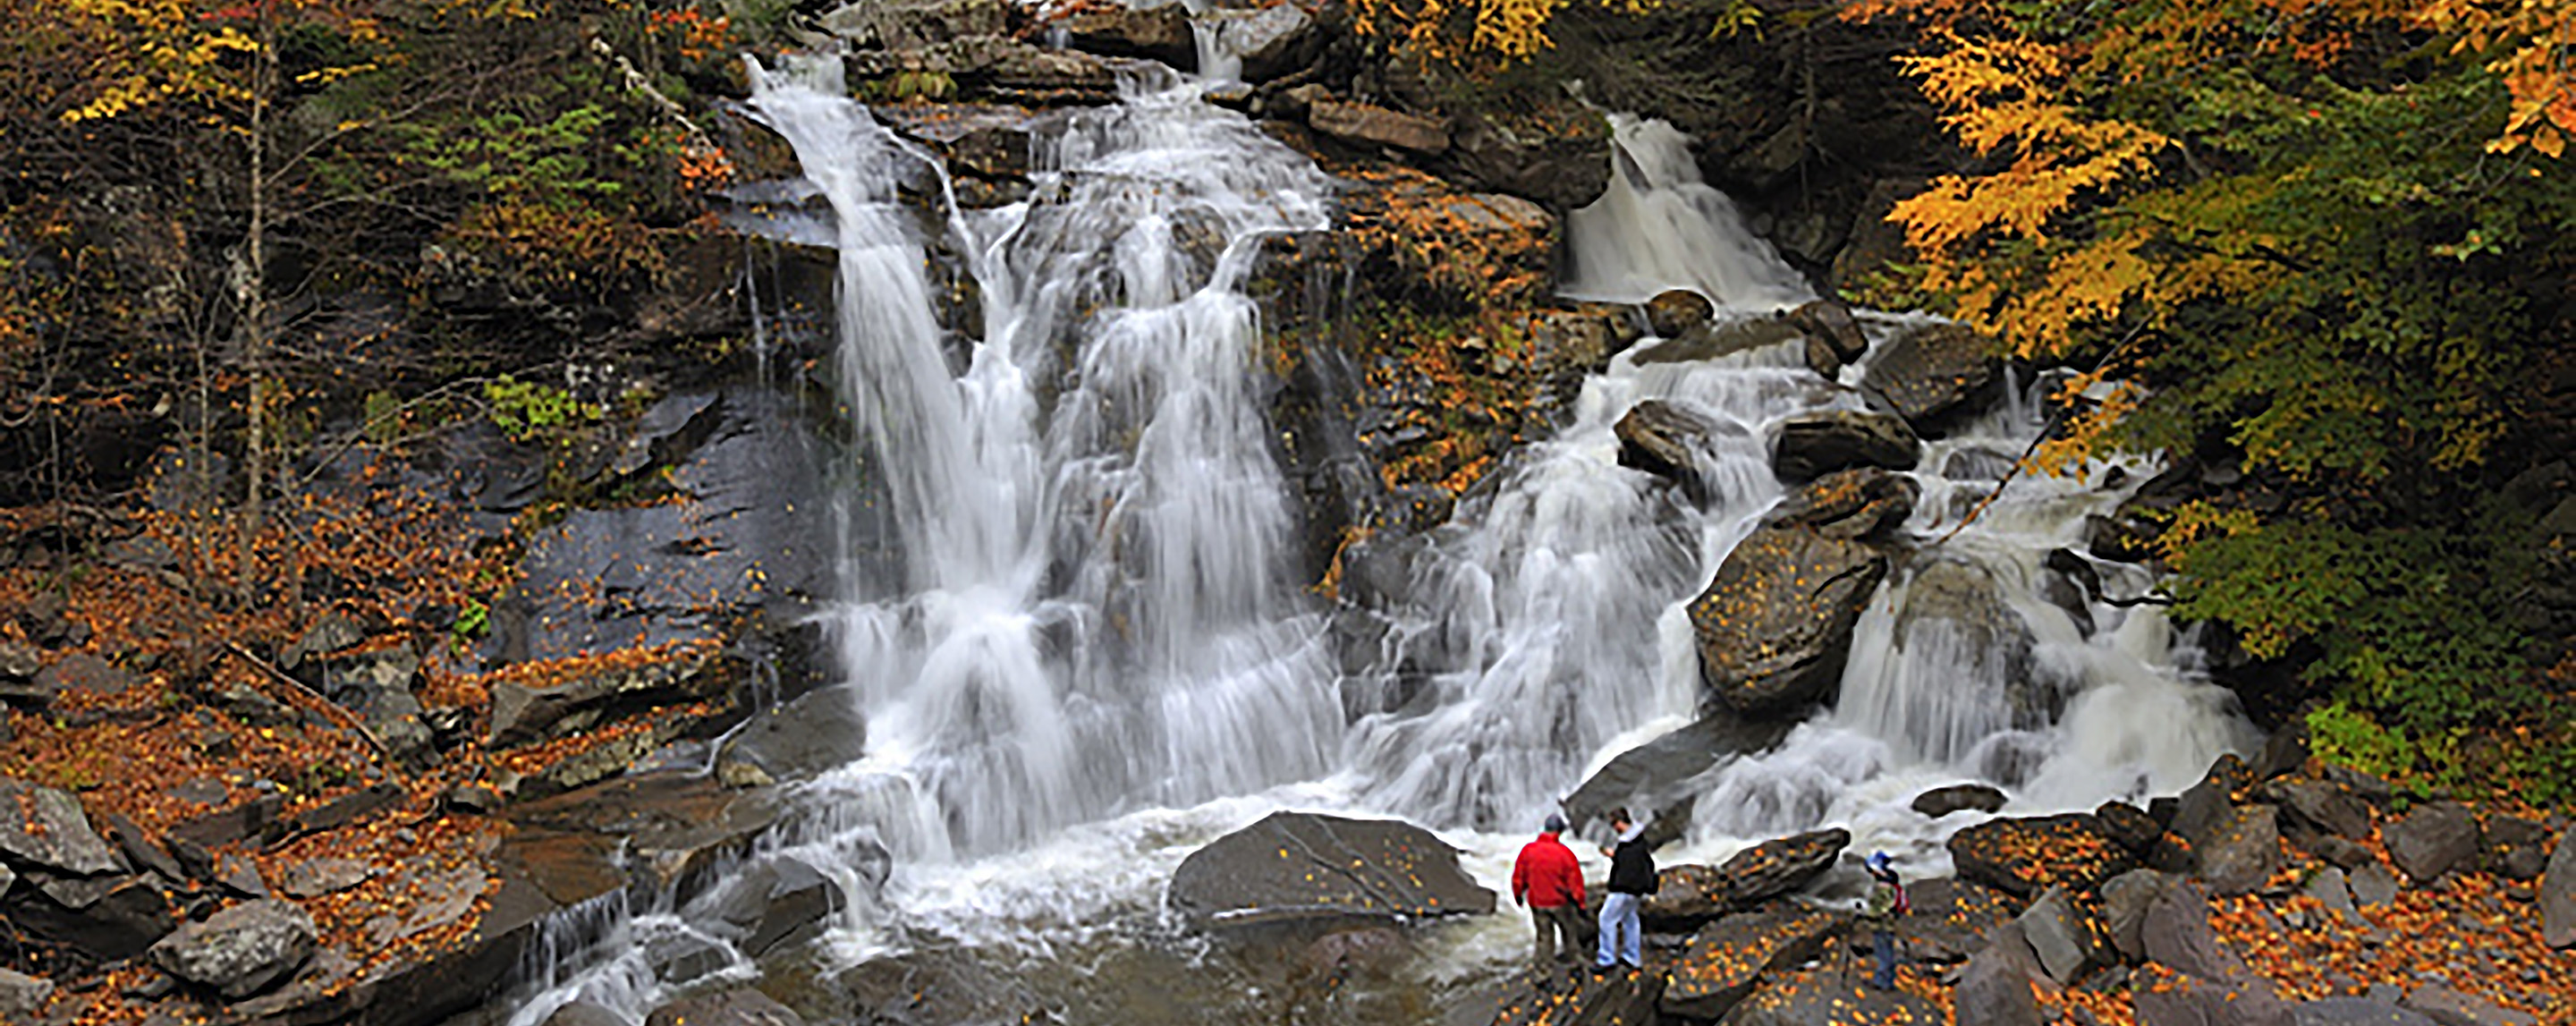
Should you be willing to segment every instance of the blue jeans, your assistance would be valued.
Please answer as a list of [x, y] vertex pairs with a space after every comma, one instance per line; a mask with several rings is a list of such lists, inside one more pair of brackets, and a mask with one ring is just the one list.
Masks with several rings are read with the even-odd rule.
[[1642, 967], [1640, 907], [1643, 895], [1613, 892], [1606, 896], [1600, 915], [1600, 933], [1596, 966], [1607, 969], [1617, 961], [1632, 967]]
[[1873, 931], [1873, 938], [1876, 966], [1871, 982], [1874, 987], [1884, 990], [1893, 988], [1896, 962], [1892, 931], [1881, 929]]

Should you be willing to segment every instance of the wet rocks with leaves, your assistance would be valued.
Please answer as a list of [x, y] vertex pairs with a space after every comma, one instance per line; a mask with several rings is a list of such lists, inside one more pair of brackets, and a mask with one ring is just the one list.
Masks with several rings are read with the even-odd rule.
[[234, 905], [200, 922], [187, 924], [151, 948], [153, 962], [177, 978], [212, 990], [228, 1001], [243, 999], [279, 981], [301, 968], [315, 951], [316, 929], [313, 920], [299, 907], [274, 899]]

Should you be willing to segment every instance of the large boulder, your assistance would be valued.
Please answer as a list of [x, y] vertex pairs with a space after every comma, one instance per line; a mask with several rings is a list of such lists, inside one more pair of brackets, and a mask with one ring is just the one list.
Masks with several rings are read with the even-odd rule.
[[1648, 841], [1660, 843], [1676, 839], [1702, 791], [1691, 784], [1694, 779], [1727, 758], [1774, 747], [1795, 723], [1778, 720], [1748, 720], [1720, 706], [1698, 721], [1615, 756], [1561, 803], [1571, 823], [1592, 823], [1613, 807], [1653, 810], [1647, 833]]
[[1194, 851], [1175, 871], [1167, 893], [1168, 904], [1202, 926], [1348, 918], [1421, 919], [1493, 912], [1497, 897], [1466, 874], [1458, 862], [1459, 851], [1418, 826], [1394, 820], [1359, 819], [1300, 812], [1278, 812]]
[[[1312, 61], [1323, 47], [1323, 29], [1302, 3], [1278, 3], [1226, 8], [1210, 11], [1203, 16], [1211, 26], [1214, 49], [1239, 61], [1238, 77], [1244, 82], [1258, 84], [1298, 71]], [[1206, 74], [1214, 69], [1199, 69]]]
[[1738, 907], [1745, 907], [1796, 891], [1834, 864], [1852, 836], [1843, 828], [1830, 828], [1763, 842], [1735, 854], [1718, 868], [1730, 900]]
[[1983, 407], [2003, 384], [2002, 361], [1993, 342], [1960, 324], [1942, 323], [1918, 327], [1886, 343], [1870, 364], [1861, 386], [1885, 401], [1920, 434], [1937, 435], [1961, 415]]
[[2562, 831], [2542, 877], [2539, 892], [2543, 941], [2553, 948], [2563, 949], [2576, 946], [2576, 828]]
[[1197, 70], [1197, 46], [1187, 7], [1177, 0], [1133, 0], [1129, 2], [1070, 4], [1048, 19], [1051, 29], [1064, 31], [1068, 44], [1080, 50], [1111, 56], [1154, 59], [1186, 72]]
[[2045, 817], [1997, 819], [1963, 829], [1950, 837], [1947, 847], [1960, 878], [2022, 896], [2034, 896], [2056, 885], [2086, 891], [2137, 866], [2135, 858], [2113, 840], [2090, 814], [2074, 813]]
[[963, 37], [1003, 35], [1012, 29], [1012, 7], [1001, 0], [868, 0], [841, 6], [823, 15], [818, 24], [825, 31], [861, 46], [875, 46], [890, 50], [916, 49]]
[[2467, 806], [2456, 802], [2437, 802], [2421, 805], [2383, 828], [2383, 837], [2391, 862], [2412, 880], [2420, 883], [2432, 880], [2452, 870], [2472, 868], [2479, 849], [2479, 827]]
[[1365, 103], [1319, 100], [1309, 105], [1307, 122], [1316, 132], [1353, 144], [1388, 147], [1427, 154], [1438, 154], [1450, 148], [1448, 125], [1441, 120], [1401, 112]]
[[[1610, 132], [1601, 114], [1568, 101], [1541, 101], [1540, 109], [1507, 125], [1503, 120], [1515, 116], [1498, 112], [1463, 111], [1452, 121], [1450, 150], [1445, 156], [1458, 173], [1443, 176], [1473, 182], [1478, 188], [1524, 197], [1562, 211], [1586, 206], [1601, 197], [1610, 176]], [[1515, 131], [1512, 124], [1525, 124], [1530, 117], [1549, 120], [1548, 131]]]
[[281, 900], [258, 900], [226, 908], [201, 922], [189, 923], [154, 945], [149, 952], [155, 964], [179, 979], [214, 990], [227, 1001], [238, 1001], [290, 976], [314, 955], [316, 936], [315, 923], [301, 908]]
[[1492, 1026], [1629, 1026], [1657, 1022], [1657, 1005], [1667, 978], [1660, 972], [1624, 972], [1598, 975], [1580, 972], [1569, 987], [1546, 982], [1506, 998], [1492, 1021]]
[[1689, 606], [1705, 685], [1720, 701], [1741, 714], [1756, 715], [1785, 712], [1829, 698], [1849, 652], [1851, 633], [1865, 604], [1889, 571], [1888, 556], [1870, 546], [1795, 527], [1767, 526], [1758, 529], [1730, 552], [1707, 588]]
[[1726, 1014], [1768, 975], [1816, 958], [1841, 923], [1840, 917], [1821, 911], [1807, 910], [1731, 915], [1695, 935], [1687, 949], [1671, 964], [1659, 1007], [1666, 1015], [1712, 1021]]
[[2180, 877], [2151, 869], [2139, 869], [2124, 873], [2104, 883], [2100, 889], [2102, 900], [2101, 914], [2115, 948], [2121, 956], [2132, 962], [2144, 960], [2148, 955], [2143, 940], [2143, 926], [2149, 910], [2155, 900], [2179, 882]]
[[1917, 465], [1920, 442], [1903, 419], [1887, 414], [1850, 410], [1828, 410], [1791, 416], [1782, 422], [1773, 449], [1773, 469], [1782, 480], [1804, 482], [1832, 472], [1865, 466], [1908, 471]]
[[2275, 781], [2265, 786], [2269, 796], [2303, 822], [2320, 830], [2354, 840], [2365, 840], [2371, 835], [2373, 820], [2370, 805], [2342, 785], [2322, 780], [2293, 779]]
[[1866, 352], [1870, 343], [1847, 306], [1833, 299], [1816, 299], [1789, 312], [1789, 320], [1813, 338], [1820, 340], [1839, 364], [1846, 364], [1859, 360]]
[[2210, 908], [2206, 894], [2197, 885], [2185, 882], [2167, 888], [2150, 900], [2140, 927], [2141, 945], [2149, 961], [2181, 973], [2212, 980], [2238, 980], [2253, 976], [2241, 958], [2221, 944], [2209, 920]]
[[114, 848], [94, 830], [78, 799], [67, 793], [14, 778], [0, 776], [0, 810], [10, 810], [10, 814], [0, 815], [0, 856], [25, 864], [77, 875], [91, 875], [114, 872], [123, 868]]

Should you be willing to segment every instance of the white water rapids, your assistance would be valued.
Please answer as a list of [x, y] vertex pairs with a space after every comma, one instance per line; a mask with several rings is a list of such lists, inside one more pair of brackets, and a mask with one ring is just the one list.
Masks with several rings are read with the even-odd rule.
[[[834, 214], [842, 392], [902, 549], [900, 580], [859, 580], [829, 622], [869, 732], [866, 757], [802, 786], [799, 818], [752, 857], [806, 861], [860, 894], [860, 861], [881, 843], [896, 863], [879, 901], [857, 903], [794, 970], [825, 977], [922, 950], [983, 952], [1079, 1022], [1150, 1017], [1144, 997], [1096, 998], [1089, 968], [1150, 948], [1186, 965], [1196, 950], [1159, 908], [1173, 866], [1199, 845], [1282, 807], [1401, 817], [1438, 829], [1489, 887], [1505, 890], [1511, 856], [1545, 812], [1612, 756], [1690, 722], [1701, 690], [1685, 606], [1785, 489], [1770, 472], [1767, 433], [1783, 416], [1862, 402], [1809, 371], [1788, 345], [1711, 361], [1637, 366], [1627, 354], [1584, 383], [1569, 424], [1516, 455], [1424, 545], [1378, 666], [1349, 683], [1326, 646], [1330, 612], [1287, 567], [1296, 515], [1269, 443], [1258, 379], [1259, 316], [1240, 289], [1266, 236], [1330, 226], [1330, 182], [1310, 163], [1182, 82], [1134, 83], [1120, 106], [1075, 114], [1035, 144], [1032, 198], [988, 211], [959, 209], [936, 158], [877, 124], [826, 60], [754, 72], [756, 117], [789, 141]], [[1930, 575], [1893, 574], [1862, 618], [1836, 707], [1797, 727], [1772, 751], [1722, 762], [1702, 776], [1691, 832], [1661, 862], [1714, 861], [1758, 840], [1831, 824], [1852, 829], [1856, 848], [1897, 851], [1917, 876], [1947, 871], [1939, 841], [1980, 814], [1929, 822], [1906, 807], [1922, 789], [1982, 778], [2005, 786], [2015, 813], [2076, 808], [2185, 786], [2217, 755], [2252, 740], [2153, 607], [2067, 610], [2039, 599], [2041, 557], [2081, 543], [2083, 519], [2121, 498], [2090, 476], [2025, 479], [1936, 553], [2028, 638], [2008, 655], [1953, 619], [1916, 608]], [[1698, 177], [1680, 135], [1661, 123], [1620, 120], [1621, 162], [1603, 199], [1570, 217], [1570, 294], [1633, 302], [1672, 286], [1702, 290], [1728, 319], [1765, 315], [1811, 293]], [[607, 942], [537, 967], [513, 1023], [531, 1026], [578, 997], [637, 1021], [672, 993], [643, 952], [678, 937], [715, 942], [685, 908], [605, 909]], [[2040, 426], [2015, 400], [1925, 449], [1915, 535], [1938, 537], [1994, 478], [1940, 470], [2010, 459]], [[1613, 423], [1649, 397], [1684, 406], [1726, 427], [1704, 458], [1705, 504], [1618, 462]], [[1526, 954], [1526, 924], [1510, 913], [1425, 928], [1424, 987], [1450, 988], [1499, 975]], [[958, 254], [981, 295], [983, 338], [953, 338], [939, 326], [927, 266], [935, 248]], [[1422, 688], [1398, 709], [1345, 722], [1340, 689], [1394, 686]], [[2014, 722], [2006, 687], [2043, 688], [2062, 711], [2050, 722]], [[2133, 595], [2149, 583], [2136, 568], [2103, 566], [2106, 592]], [[1907, 318], [1865, 314], [1873, 338], [1903, 329]], [[898, 186], [938, 195], [925, 220]], [[732, 956], [719, 978], [770, 972]]]

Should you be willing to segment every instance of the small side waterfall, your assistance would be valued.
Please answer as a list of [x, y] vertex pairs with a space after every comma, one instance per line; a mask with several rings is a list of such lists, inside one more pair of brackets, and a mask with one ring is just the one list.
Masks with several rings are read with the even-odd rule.
[[1567, 215], [1566, 233], [1572, 257], [1562, 290], [1569, 297], [1614, 302], [1641, 302], [1669, 288], [1694, 289], [1721, 307], [1757, 310], [1794, 305], [1815, 297], [1811, 289], [1766, 243], [1746, 229], [1733, 201], [1704, 182], [1683, 135], [1667, 122], [1612, 114], [1614, 156], [1611, 179], [1600, 199]]

